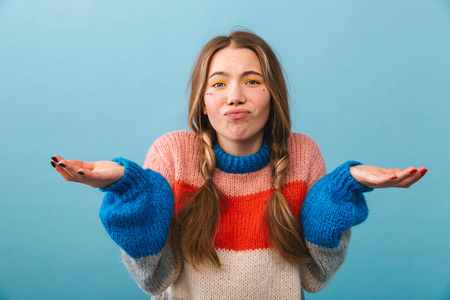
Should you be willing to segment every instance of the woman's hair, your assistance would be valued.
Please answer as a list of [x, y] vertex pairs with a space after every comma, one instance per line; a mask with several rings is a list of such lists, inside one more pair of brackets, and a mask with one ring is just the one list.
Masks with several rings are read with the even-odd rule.
[[225, 207], [224, 203], [225, 199], [212, 179], [215, 168], [215, 155], [212, 147], [217, 141], [216, 133], [210, 123], [207, 115], [203, 114], [204, 96], [210, 62], [215, 53], [226, 47], [251, 49], [257, 56], [261, 65], [264, 79], [271, 96], [271, 109], [268, 120], [264, 129], [264, 139], [268, 140], [271, 151], [271, 162], [274, 168], [272, 175], [274, 190], [265, 210], [269, 241], [271, 245], [285, 260], [295, 263], [305, 263], [310, 261], [311, 257], [306, 246], [301, 226], [292, 213], [289, 205], [281, 191], [281, 186], [290, 163], [287, 145], [291, 127], [288, 100], [288, 93], [281, 66], [274, 52], [264, 40], [255, 34], [244, 31], [234, 31], [228, 36], [218, 36], [209, 41], [203, 48], [193, 68], [190, 80], [190, 90], [188, 124], [201, 140], [202, 155], [200, 161], [200, 169], [205, 179], [204, 185], [194, 192], [182, 207], [176, 219], [171, 232], [172, 242], [176, 251], [195, 268], [196, 264], [207, 258], [220, 267], [221, 263], [214, 248], [214, 242], [218, 227], [221, 208]]

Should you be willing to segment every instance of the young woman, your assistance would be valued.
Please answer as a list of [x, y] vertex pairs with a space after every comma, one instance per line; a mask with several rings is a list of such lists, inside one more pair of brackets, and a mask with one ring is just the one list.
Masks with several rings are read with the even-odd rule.
[[192, 71], [188, 122], [193, 132], [181, 131], [168, 134], [158, 139], [149, 150], [143, 168], [121, 157], [112, 161], [84, 162], [54, 156], [51, 163], [63, 178], [100, 188], [106, 192], [100, 215], [106, 230], [123, 251], [124, 263], [140, 287], [156, 299], [302, 299], [304, 290], [315, 293], [325, 287], [343, 263], [350, 240], [350, 228], [366, 219], [368, 212], [363, 193], [375, 188], [411, 186], [427, 172], [426, 168], [385, 169], [349, 161], [327, 175], [319, 148], [311, 138], [291, 131], [287, 91], [281, 67], [269, 45], [255, 34], [240, 31], [212, 39], [202, 50]]

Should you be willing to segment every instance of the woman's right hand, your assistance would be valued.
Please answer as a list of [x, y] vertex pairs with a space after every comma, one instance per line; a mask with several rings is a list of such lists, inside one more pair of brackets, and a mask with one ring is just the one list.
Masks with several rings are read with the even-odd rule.
[[61, 157], [56, 155], [52, 157], [51, 164], [60, 175], [66, 180], [85, 184], [95, 188], [104, 188], [120, 180], [124, 174], [125, 167], [113, 161], [108, 161], [86, 162], [75, 160], [65, 160]]

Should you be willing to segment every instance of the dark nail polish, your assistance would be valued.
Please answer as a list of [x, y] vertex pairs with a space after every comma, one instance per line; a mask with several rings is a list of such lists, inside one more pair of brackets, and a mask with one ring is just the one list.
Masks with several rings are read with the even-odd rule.
[[78, 174], [83, 175], [84, 175], [84, 173], [80, 171], [79, 170]]
[[428, 170], [427, 169], [423, 169], [421, 172], [422, 177], [424, 174], [425, 176], [425, 174]]
[[67, 167], [63, 164], [61, 163], [58, 165], [64, 168]]
[[50, 158], [55, 162], [58, 163], [58, 159], [57, 158], [53, 156], [53, 157]]
[[393, 180], [399, 178], [396, 176], [394, 176], [390, 179]]
[[418, 172], [417, 171], [417, 169], [413, 169], [410, 173], [411, 174]]
[[52, 162], [51, 160], [51, 164], [55, 169], [56, 165], [53, 161]]

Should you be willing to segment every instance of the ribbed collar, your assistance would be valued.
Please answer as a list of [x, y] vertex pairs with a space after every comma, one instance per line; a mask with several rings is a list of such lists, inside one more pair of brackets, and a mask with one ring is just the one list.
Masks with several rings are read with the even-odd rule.
[[237, 174], [241, 174], [254, 172], [262, 169], [268, 165], [270, 161], [270, 149], [268, 145], [267, 141], [264, 141], [260, 150], [252, 155], [246, 156], [233, 156], [225, 152], [218, 144], [214, 145], [213, 149], [215, 153], [216, 157], [216, 167], [222, 171], [228, 173]]

